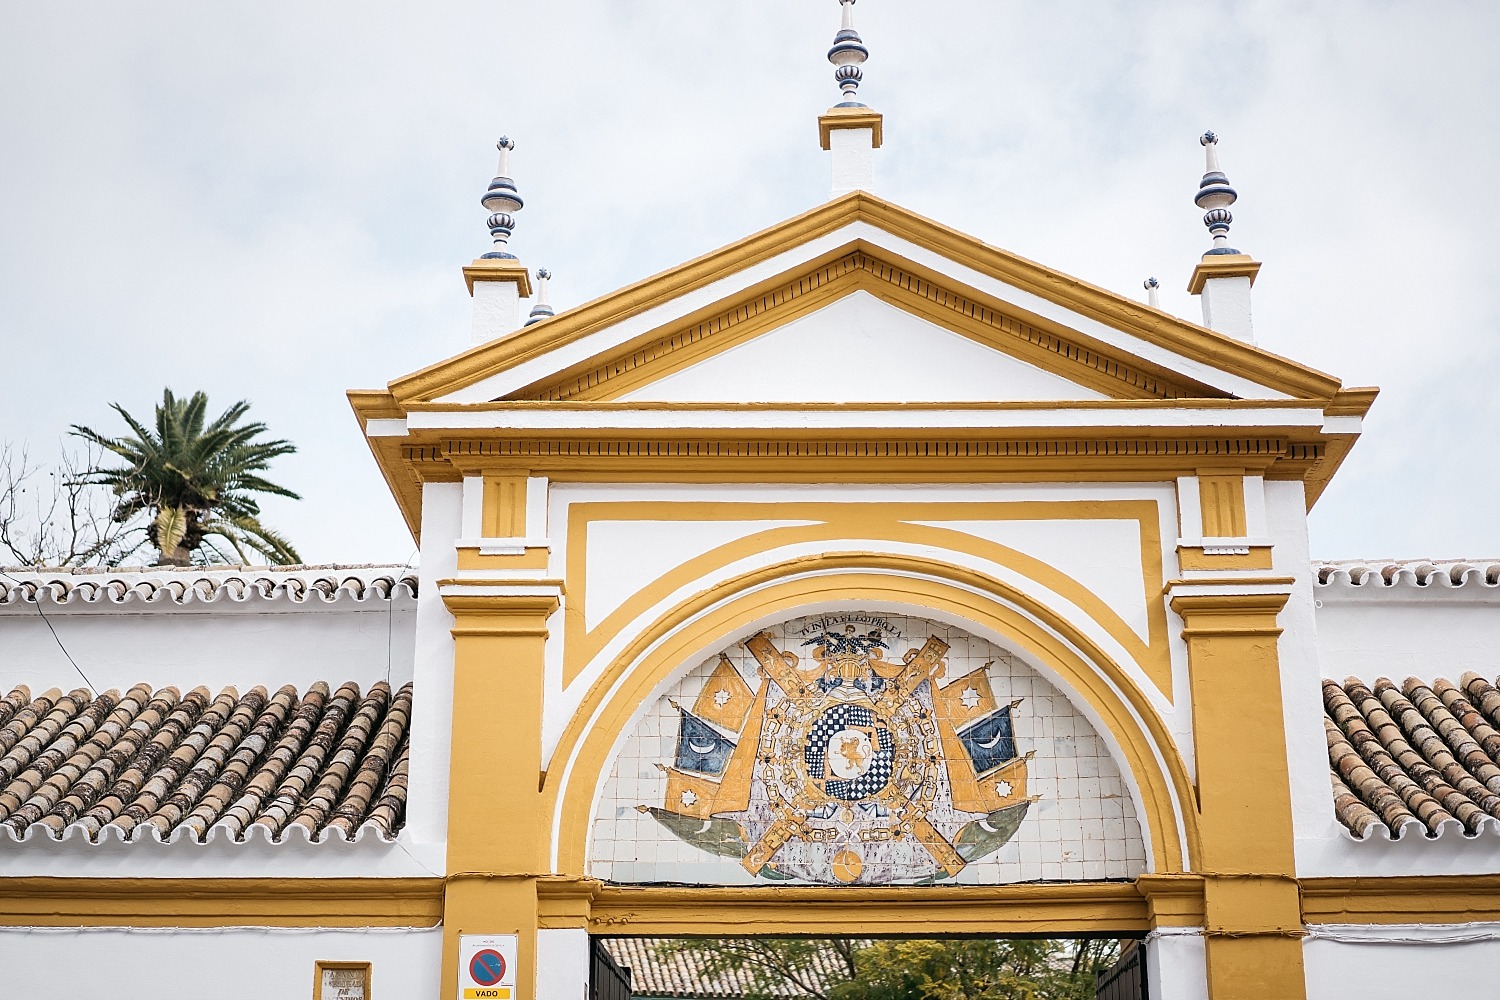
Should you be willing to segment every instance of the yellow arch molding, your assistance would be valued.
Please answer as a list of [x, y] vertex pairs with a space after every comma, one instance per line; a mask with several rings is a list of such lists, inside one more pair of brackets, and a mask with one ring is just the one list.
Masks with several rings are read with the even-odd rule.
[[[1187, 871], [1181, 844], [1185, 838], [1190, 856], [1198, 854], [1198, 835], [1191, 781], [1170, 734], [1145, 695], [1126, 673], [1073, 624], [1009, 584], [965, 568], [914, 556], [839, 551], [798, 559], [751, 571], [692, 597], [661, 616], [615, 658], [576, 711], [555, 752], [554, 761], [574, 759], [570, 768], [550, 768], [543, 783], [544, 814], [561, 819], [558, 828], [558, 872], [584, 874], [587, 837], [599, 778], [611, 764], [611, 750], [639, 704], [664, 680], [682, 668], [689, 658], [742, 631], [774, 609], [795, 609], [829, 601], [892, 601], [926, 608], [992, 629], [1014, 641], [1023, 651], [1048, 666], [1087, 701], [1119, 745], [1142, 797], [1141, 818], [1149, 831], [1154, 873]], [[610, 689], [623, 678], [625, 683], [610, 697]], [[1067, 643], [1084, 652], [1081, 658]]]
[[[631, 622], [676, 591], [732, 563], [765, 552], [806, 542], [840, 545], [855, 539], [921, 545], [975, 556], [1016, 571], [1076, 605], [1110, 635], [1143, 670], [1169, 702], [1174, 700], [1165, 605], [1148, 601], [1148, 640], [1144, 642], [1113, 608], [1075, 578], [1021, 551], [956, 529], [915, 522], [951, 520], [1076, 520], [1127, 519], [1138, 524], [1144, 593], [1158, 593], [1164, 585], [1158, 506], [1154, 501], [1114, 501], [895, 504], [763, 503], [592, 503], [575, 505], [570, 515], [566, 577], [571, 597], [565, 618], [564, 685], [571, 684], [610, 641]], [[771, 517], [820, 522], [812, 525], [766, 529], [715, 547], [688, 560], [642, 588], [590, 630], [585, 627], [584, 609], [588, 584], [586, 530], [593, 521], [620, 519], [765, 519]]]

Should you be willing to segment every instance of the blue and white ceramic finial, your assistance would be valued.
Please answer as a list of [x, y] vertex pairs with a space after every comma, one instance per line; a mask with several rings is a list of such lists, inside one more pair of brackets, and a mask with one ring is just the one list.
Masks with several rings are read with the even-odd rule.
[[839, 107], [864, 107], [854, 98], [863, 76], [861, 66], [870, 56], [853, 24], [853, 6], [856, 0], [840, 0], [843, 16], [842, 25], [826, 58], [835, 66], [835, 80], [841, 89], [844, 100]]
[[1143, 281], [1143, 286], [1147, 292], [1148, 304], [1153, 308], [1160, 308], [1159, 299], [1159, 292], [1160, 282], [1156, 277], [1152, 276]]
[[1194, 200], [1198, 207], [1206, 210], [1203, 220], [1213, 239], [1213, 246], [1204, 256], [1237, 254], [1241, 251], [1228, 246], [1228, 234], [1233, 217], [1228, 208], [1237, 201], [1237, 192], [1229, 184], [1219, 164], [1216, 150], [1218, 138], [1214, 132], [1208, 130], [1200, 138], [1200, 144], [1204, 147], [1206, 156], [1206, 170]]
[[520, 211], [524, 204], [509, 173], [509, 153], [516, 148], [515, 142], [508, 137], [501, 137], [497, 142], [499, 157], [497, 172], [481, 201], [482, 205], [492, 212], [487, 221], [494, 245], [493, 250], [482, 255], [482, 259], [515, 259], [514, 255], [508, 252], [507, 245], [516, 223], [513, 213]]
[[540, 268], [534, 273], [537, 280], [533, 306], [525, 325], [529, 326], [556, 314], [548, 302], [548, 284], [552, 276], [551, 272], [545, 268]]

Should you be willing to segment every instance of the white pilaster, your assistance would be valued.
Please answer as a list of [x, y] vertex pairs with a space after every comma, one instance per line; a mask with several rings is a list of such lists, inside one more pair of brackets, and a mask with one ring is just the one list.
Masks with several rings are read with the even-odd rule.
[[589, 936], [584, 928], [563, 928], [559, 929], [540, 929], [537, 933], [537, 965], [536, 1000], [588, 1000], [590, 965]]
[[1201, 928], [1165, 927], [1152, 932], [1145, 940], [1149, 989], [1152, 1000], [1208, 1000], [1205, 944]]

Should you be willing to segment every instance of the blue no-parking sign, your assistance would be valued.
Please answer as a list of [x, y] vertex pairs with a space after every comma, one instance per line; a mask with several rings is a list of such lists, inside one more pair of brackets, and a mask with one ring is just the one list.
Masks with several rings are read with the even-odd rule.
[[459, 945], [459, 980], [457, 1000], [514, 1000], [515, 994], [518, 935], [461, 935]]

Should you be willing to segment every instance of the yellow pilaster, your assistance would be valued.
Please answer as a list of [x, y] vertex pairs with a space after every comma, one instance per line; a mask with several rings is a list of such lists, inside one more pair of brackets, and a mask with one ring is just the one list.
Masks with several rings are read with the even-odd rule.
[[445, 894], [442, 998], [455, 998], [458, 981], [457, 963], [460, 934], [519, 934], [517, 1000], [534, 1000], [536, 974], [537, 884], [547, 865], [540, 798], [543, 661], [547, 619], [558, 606], [557, 597], [545, 594], [444, 594], [444, 601], [454, 618], [455, 657], [448, 837], [448, 883]]
[[1305, 995], [1299, 891], [1295, 876], [1289, 776], [1279, 670], [1277, 617], [1289, 595], [1262, 587], [1225, 587], [1240, 592], [1212, 593], [1195, 586], [1174, 594], [1170, 606], [1184, 619], [1192, 699], [1201, 849], [1197, 867], [1202, 877], [1209, 996], [1214, 1000], [1301, 1000]]

